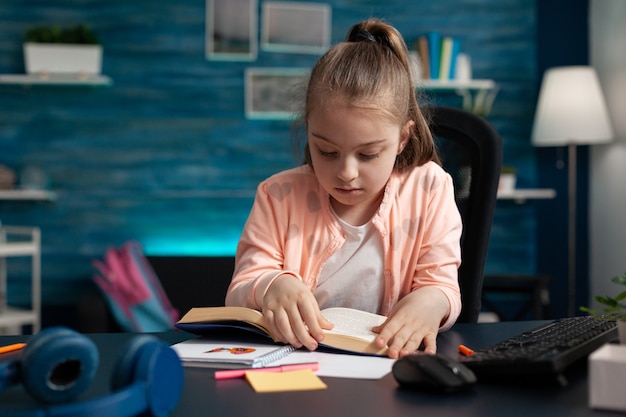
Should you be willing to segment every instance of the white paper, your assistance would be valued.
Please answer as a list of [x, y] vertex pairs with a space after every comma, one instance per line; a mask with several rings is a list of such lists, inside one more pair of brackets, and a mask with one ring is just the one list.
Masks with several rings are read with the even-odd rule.
[[334, 353], [321, 352], [315, 351], [311, 352], [304, 350], [299, 350], [292, 353], [288, 356], [274, 363], [276, 365], [280, 365], [297, 363], [318, 362], [321, 368], [315, 373], [319, 376], [330, 377], [337, 377], [357, 379], [379, 379], [390, 373], [395, 360], [387, 357], [369, 356]]

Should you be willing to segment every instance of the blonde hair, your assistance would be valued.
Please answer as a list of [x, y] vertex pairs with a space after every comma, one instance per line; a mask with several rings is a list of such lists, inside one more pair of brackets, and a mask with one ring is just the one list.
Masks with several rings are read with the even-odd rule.
[[[429, 161], [439, 162], [434, 143], [427, 121], [418, 105], [410, 69], [408, 49], [399, 31], [394, 27], [378, 19], [369, 19], [356, 24], [349, 31], [345, 41], [335, 45], [320, 58], [313, 68], [308, 81], [304, 103], [304, 110], [299, 121], [300, 125], [305, 125], [309, 115], [316, 110], [325, 106], [328, 100], [339, 95], [344, 100], [356, 107], [372, 110], [403, 126], [408, 122], [412, 121], [409, 141], [397, 158], [395, 168], [402, 169], [424, 164]], [[311, 160], [308, 144], [305, 144], [305, 162], [311, 166]]]

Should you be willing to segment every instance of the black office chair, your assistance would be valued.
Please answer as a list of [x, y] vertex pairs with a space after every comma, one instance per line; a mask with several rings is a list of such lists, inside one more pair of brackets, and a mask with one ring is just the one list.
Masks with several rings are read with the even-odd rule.
[[459, 109], [440, 106], [429, 106], [425, 110], [430, 119], [431, 127], [443, 167], [452, 176], [455, 188], [455, 197], [463, 222], [463, 231], [461, 239], [462, 264], [459, 270], [459, 281], [463, 305], [458, 322], [476, 322], [480, 313], [485, 261], [496, 202], [497, 192], [502, 160], [502, 141], [500, 136], [486, 120], [472, 113]]

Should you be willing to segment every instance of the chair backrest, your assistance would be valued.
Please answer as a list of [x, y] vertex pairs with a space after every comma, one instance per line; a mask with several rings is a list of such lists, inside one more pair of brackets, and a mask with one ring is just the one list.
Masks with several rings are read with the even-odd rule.
[[460, 109], [433, 105], [426, 110], [430, 117], [431, 127], [443, 167], [452, 176], [455, 187], [455, 197], [463, 222], [463, 232], [461, 240], [462, 263], [458, 273], [463, 306], [458, 322], [476, 322], [480, 311], [485, 262], [496, 202], [498, 185], [502, 160], [502, 140], [498, 133], [484, 118]]

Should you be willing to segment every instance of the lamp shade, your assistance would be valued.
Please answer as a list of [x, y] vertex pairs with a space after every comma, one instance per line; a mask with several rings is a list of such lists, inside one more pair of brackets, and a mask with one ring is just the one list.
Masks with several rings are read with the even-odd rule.
[[558, 67], [550, 69], [545, 72], [539, 96], [532, 132], [532, 144], [536, 146], [562, 146], [572, 144], [596, 144], [609, 142], [614, 138], [606, 104], [597, 75], [593, 67], [585, 66], [572, 66], [570, 67]]

